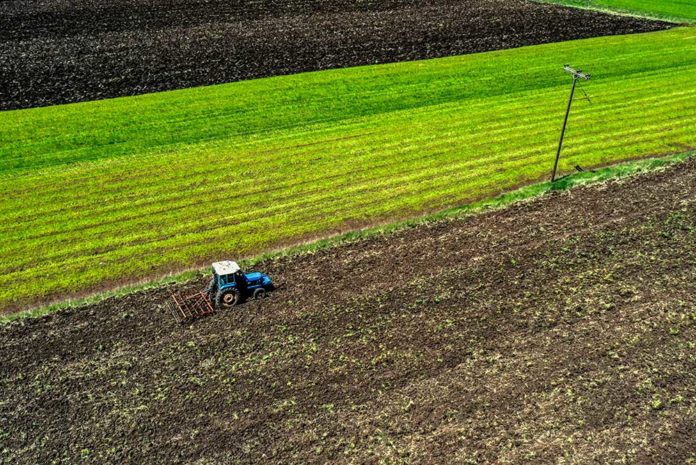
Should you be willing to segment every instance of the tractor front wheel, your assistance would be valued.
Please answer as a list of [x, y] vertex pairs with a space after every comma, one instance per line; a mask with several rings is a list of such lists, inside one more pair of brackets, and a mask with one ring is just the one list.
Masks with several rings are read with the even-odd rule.
[[257, 300], [264, 299], [266, 296], [266, 290], [263, 288], [256, 288], [258, 289], [254, 290], [253, 296], [255, 300]]
[[241, 295], [238, 289], [229, 289], [217, 293], [216, 300], [216, 307], [228, 308], [232, 307], [239, 303], [241, 299]]

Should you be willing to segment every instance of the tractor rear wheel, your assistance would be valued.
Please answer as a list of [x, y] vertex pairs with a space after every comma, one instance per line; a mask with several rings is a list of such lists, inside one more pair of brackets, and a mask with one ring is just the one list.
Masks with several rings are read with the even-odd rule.
[[217, 293], [216, 300], [216, 307], [228, 308], [232, 307], [239, 303], [241, 299], [241, 295], [238, 289], [228, 289]]

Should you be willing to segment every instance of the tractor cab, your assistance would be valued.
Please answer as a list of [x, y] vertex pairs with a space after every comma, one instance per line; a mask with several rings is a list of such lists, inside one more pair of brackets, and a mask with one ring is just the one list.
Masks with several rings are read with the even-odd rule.
[[236, 286], [238, 281], [241, 281], [244, 277], [238, 264], [233, 261], [222, 261], [213, 263], [212, 266], [213, 279], [216, 283], [219, 289], [228, 286]]
[[207, 289], [206, 290], [210, 301], [214, 303], [216, 307], [230, 307], [235, 305], [250, 296], [257, 299], [266, 297], [266, 292], [271, 290], [272, 286], [272, 281], [267, 275], [259, 272], [244, 273], [236, 262], [232, 261], [221, 261], [212, 264], [212, 270], [213, 276]]

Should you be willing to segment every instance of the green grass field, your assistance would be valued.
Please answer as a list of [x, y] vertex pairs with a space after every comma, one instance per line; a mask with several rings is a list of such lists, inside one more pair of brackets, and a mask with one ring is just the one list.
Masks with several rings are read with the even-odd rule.
[[319, 72], [88, 103], [0, 113], [0, 309], [12, 310], [202, 265], [212, 258], [237, 258], [309, 238], [458, 205], [544, 178], [550, 171], [570, 83], [561, 66], [568, 62], [596, 75], [585, 87], [593, 101], [577, 100], [561, 165], [565, 172], [580, 163], [585, 168], [645, 156], [688, 151], [696, 146], [696, 85], [696, 29], [682, 28], [658, 33], [586, 40], [435, 60]]
[[550, 3], [556, 3], [571, 6], [604, 10], [613, 11], [621, 13], [627, 13], [680, 22], [696, 22], [696, 0], [541, 0]]

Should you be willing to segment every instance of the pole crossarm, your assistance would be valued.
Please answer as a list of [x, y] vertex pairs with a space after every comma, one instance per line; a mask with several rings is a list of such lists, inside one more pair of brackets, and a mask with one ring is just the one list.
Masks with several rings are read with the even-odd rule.
[[564, 65], [564, 70], [568, 73], [572, 75], [574, 79], [578, 79], [589, 80], [591, 79], [591, 75], [583, 72], [582, 70], [577, 70], [573, 68], [569, 65]]

